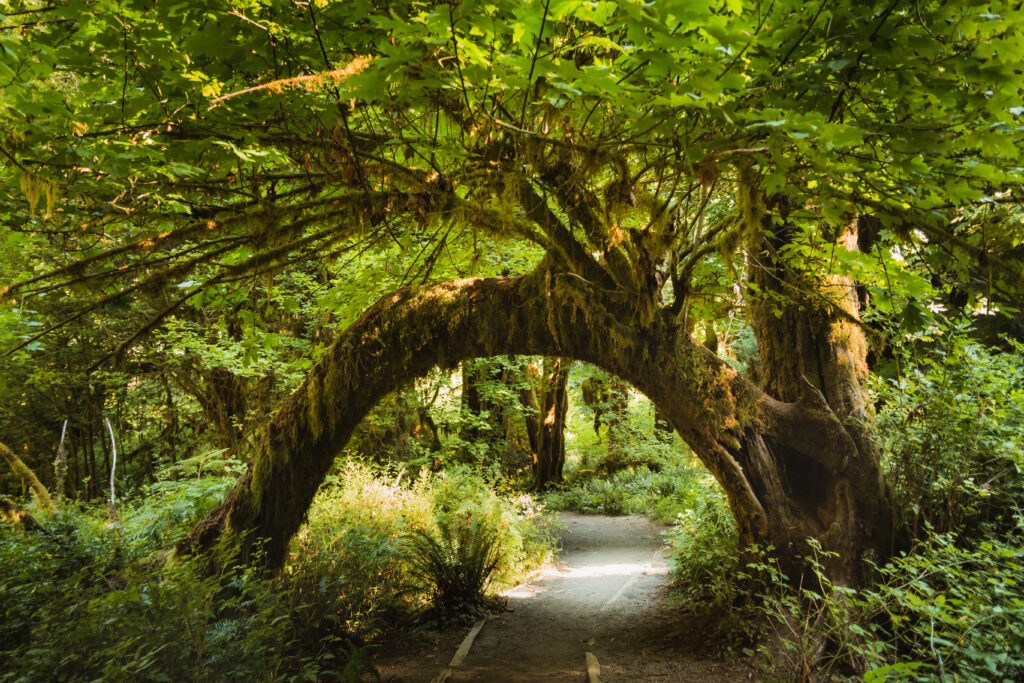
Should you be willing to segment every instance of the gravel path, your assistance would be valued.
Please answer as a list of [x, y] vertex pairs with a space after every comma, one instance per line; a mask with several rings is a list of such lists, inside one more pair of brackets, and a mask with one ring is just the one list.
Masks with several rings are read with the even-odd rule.
[[[453, 670], [450, 682], [585, 681], [585, 652], [592, 652], [601, 664], [601, 682], [630, 681], [753, 681], [754, 675], [745, 663], [727, 663], [701, 658], [700, 651], [705, 648], [697, 621], [666, 609], [667, 573], [660, 531], [664, 529], [644, 517], [611, 517], [562, 513], [555, 516], [563, 548], [558, 564], [542, 572], [531, 582], [507, 594], [510, 611], [489, 617], [462, 665]], [[429, 681], [441, 671], [458, 645], [464, 632], [456, 638], [437, 641], [433, 652], [421, 655], [419, 666], [398, 662], [380, 669], [386, 681]]]

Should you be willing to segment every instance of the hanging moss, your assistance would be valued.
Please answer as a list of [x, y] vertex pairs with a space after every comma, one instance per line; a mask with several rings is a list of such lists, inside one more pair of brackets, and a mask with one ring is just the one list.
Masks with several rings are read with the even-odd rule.
[[[243, 478], [224, 505], [192, 535], [207, 547], [219, 529], [250, 530], [267, 539], [267, 562], [273, 567], [283, 562], [291, 534], [297, 530], [322, 479], [364, 415], [385, 395], [437, 365], [451, 366], [463, 360], [506, 353], [556, 355], [592, 362], [629, 381], [650, 396], [724, 487], [745, 541], [773, 542], [781, 549], [810, 535], [820, 535], [840, 516], [842, 502], [829, 487], [820, 497], [801, 499], [791, 492], [803, 484], [776, 459], [790, 456], [784, 437], [804, 448], [829, 449], [833, 443], [804, 433], [769, 432], [779, 424], [763, 414], [772, 400], [675, 325], [668, 313], [640, 322], [627, 295], [607, 292], [574, 275], [555, 270], [547, 260], [537, 271], [519, 278], [464, 280], [405, 289], [383, 297], [336, 339], [307, 380], [273, 418], [258, 442], [250, 475]], [[788, 428], [801, 430], [804, 417], [832, 424], [803, 405], [774, 402], [786, 410]], [[795, 472], [818, 472], [796, 459]], [[844, 520], [842, 537], [855, 535]]]

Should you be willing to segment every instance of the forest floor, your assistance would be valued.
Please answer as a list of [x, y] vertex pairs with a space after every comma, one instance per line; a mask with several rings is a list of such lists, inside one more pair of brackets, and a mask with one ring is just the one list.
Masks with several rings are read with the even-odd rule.
[[[452, 669], [449, 681], [465, 682], [544, 681], [587, 681], [585, 654], [591, 652], [600, 664], [600, 681], [720, 681], [725, 683], [756, 680], [755, 670], [746, 658], [723, 661], [709, 658], [713, 637], [704, 620], [668, 609], [668, 574], [660, 532], [665, 528], [643, 517], [614, 517], [560, 513], [551, 517], [563, 549], [556, 564], [543, 569], [532, 581], [507, 593], [508, 611], [488, 616], [465, 661]], [[433, 681], [443, 672], [469, 627], [434, 636], [416, 646], [405, 644], [381, 651], [378, 669], [384, 681], [407, 682]]]

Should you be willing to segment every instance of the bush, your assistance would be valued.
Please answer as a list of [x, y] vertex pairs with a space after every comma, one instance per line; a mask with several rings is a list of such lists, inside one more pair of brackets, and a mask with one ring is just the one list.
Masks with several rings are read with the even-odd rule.
[[[172, 509], [162, 518], [151, 500], [133, 511], [125, 506], [123, 531], [109, 527], [103, 511], [93, 514], [68, 508], [57, 516], [41, 519], [50, 535], [0, 528], [0, 606], [0, 680], [21, 681], [52, 680], [353, 680], [371, 668], [367, 649], [388, 629], [414, 621], [432, 594], [428, 586], [409, 591], [416, 568], [410, 562], [403, 539], [412, 530], [432, 535], [459, 519], [472, 519], [483, 535], [465, 547], [479, 556], [489, 539], [505, 551], [500, 562], [485, 562], [483, 576], [511, 582], [550, 556], [551, 538], [531, 525], [535, 511], [529, 498], [501, 499], [475, 475], [459, 472], [404, 481], [397, 474], [351, 463], [324, 486], [309, 514], [309, 522], [293, 540], [289, 560], [280, 576], [262, 577], [249, 568], [228, 565], [220, 574], [209, 577], [194, 559], [168, 563], [150, 554], [156, 539], [173, 539], [187, 518], [202, 511], [210, 501], [197, 498], [186, 516]], [[164, 495], [193, 497], [195, 480], [184, 480]], [[223, 483], [210, 476], [211, 491]], [[230, 538], [221, 553], [234, 546]]]
[[606, 479], [595, 476], [591, 470], [581, 470], [569, 477], [561, 489], [554, 489], [545, 495], [544, 500], [549, 509], [611, 515], [647, 515], [662, 523], [672, 523], [679, 513], [694, 505], [695, 491], [708, 476], [699, 466], [690, 463], [688, 460], [664, 465], [659, 471], [653, 471], [643, 466], [626, 468], [616, 472]]
[[762, 646], [773, 678], [807, 680], [812, 673], [817, 680], [854, 674], [868, 682], [893, 681], [950, 680], [968, 683], [1024, 680], [1024, 599], [1019, 588], [1024, 576], [1024, 549], [1013, 544], [982, 542], [975, 550], [966, 550], [950, 536], [935, 536], [917, 546], [914, 551], [893, 560], [879, 570], [880, 581], [874, 588], [858, 591], [833, 585], [822, 570], [820, 554], [807, 559], [813, 584], [794, 588], [774, 564], [762, 560], [747, 567], [763, 581], [756, 602], [774, 629], [775, 640]]
[[674, 591], [684, 607], [690, 611], [701, 612], [731, 605], [740, 562], [736, 525], [723, 492], [709, 474], [694, 492], [694, 502], [689, 508], [678, 514], [676, 524], [666, 534], [671, 550], [668, 562]]
[[[323, 625], [308, 621], [308, 603], [297, 600], [286, 581], [259, 579], [251, 569], [231, 566], [218, 575], [206, 575], [194, 559], [150, 567], [123, 539], [108, 531], [103, 535], [93, 533], [100, 519], [70, 515], [60, 521], [48, 520], [59, 531], [50, 536], [0, 529], [0, 547], [6, 560], [0, 567], [0, 600], [5, 605], [0, 661], [4, 681], [72, 680], [241, 680], [268, 679], [310, 670], [325, 680], [353, 679], [363, 666], [353, 639], [311, 636], [311, 626], [320, 632]], [[338, 659], [333, 652], [340, 648], [354, 656]]]
[[158, 473], [156, 482], [142, 490], [144, 497], [137, 497], [123, 504], [120, 513], [129, 545], [140, 550], [156, 551], [173, 545], [185, 537], [197, 521], [205, 516], [229, 491], [246, 468], [244, 463], [224, 456], [223, 451], [213, 450], [178, 462], [164, 468]]
[[511, 585], [551, 557], [554, 539], [533, 523], [539, 513], [529, 496], [499, 497], [478, 474], [457, 467], [436, 475], [424, 470], [411, 482], [398, 472], [351, 461], [323, 486], [310, 510], [308, 522], [293, 540], [288, 572], [309, 584], [305, 590], [318, 594], [326, 593], [336, 596], [339, 607], [338, 617], [354, 631], [372, 639], [431, 600], [431, 589], [419, 583], [419, 590], [409, 591], [414, 582], [407, 542], [410, 535], [424, 535], [435, 538], [458, 521], [471, 519], [494, 536], [501, 551], [492, 578], [496, 586]]
[[914, 553], [897, 558], [881, 569], [882, 583], [858, 596], [857, 605], [864, 614], [866, 640], [862, 650], [872, 667], [865, 679], [871, 681], [919, 679], [922, 675], [949, 681], [1024, 681], [1024, 548], [1018, 544], [989, 540], [967, 550], [951, 536], [935, 536], [919, 546]]
[[882, 406], [877, 416], [888, 478], [900, 505], [901, 518], [918, 538], [927, 526], [940, 533], [956, 531], [965, 536], [1024, 529], [1024, 346], [1015, 345], [1016, 353], [1003, 353], [983, 347], [964, 336], [963, 331], [953, 327], [937, 337], [916, 359], [904, 352], [898, 378], [876, 381], [873, 388], [876, 399]]
[[498, 533], [481, 520], [465, 520], [449, 519], [439, 525], [438, 537], [422, 531], [410, 535], [407, 540], [412, 576], [422, 585], [431, 586], [431, 597], [435, 612], [444, 619], [456, 614], [475, 611], [483, 607], [485, 589], [500, 561], [501, 554], [497, 545]]

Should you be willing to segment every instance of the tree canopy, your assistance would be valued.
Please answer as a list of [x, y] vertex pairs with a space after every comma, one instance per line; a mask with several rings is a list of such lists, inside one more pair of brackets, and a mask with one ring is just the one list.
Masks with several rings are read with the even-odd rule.
[[[189, 301], [222, 295], [234, 283], [308, 259], [335, 260], [375, 242], [394, 241], [418, 255], [406, 278], [410, 282], [473, 272], [455, 253], [479, 235], [527, 240], [561, 267], [600, 287], [614, 289], [649, 313], [666, 295], [666, 280], [681, 302], [701, 265], [712, 259], [734, 267], [742, 239], [734, 187], [754, 183], [802, 232], [790, 255], [810, 267], [845, 270], [879, 289], [897, 290], [901, 310], [933, 284], [905, 267], [905, 258], [937, 246], [962, 274], [977, 264], [986, 270], [990, 297], [1016, 298], [1021, 286], [1020, 269], [1002, 255], [1023, 238], [1012, 212], [1020, 179], [1022, 21], [1012, 3], [878, 3], [508, 2], [114, 3], [101, 1], [56, 3], [12, 2], [2, 26], [4, 201], [7, 297], [59, 296], [79, 285], [81, 307], [112, 304], [126, 295], [149, 294], [157, 318]], [[881, 240], [868, 256], [835, 249], [821, 232], [857, 214], [877, 218]], [[30, 264], [17, 256], [42, 238], [64, 249], [56, 264]]]

